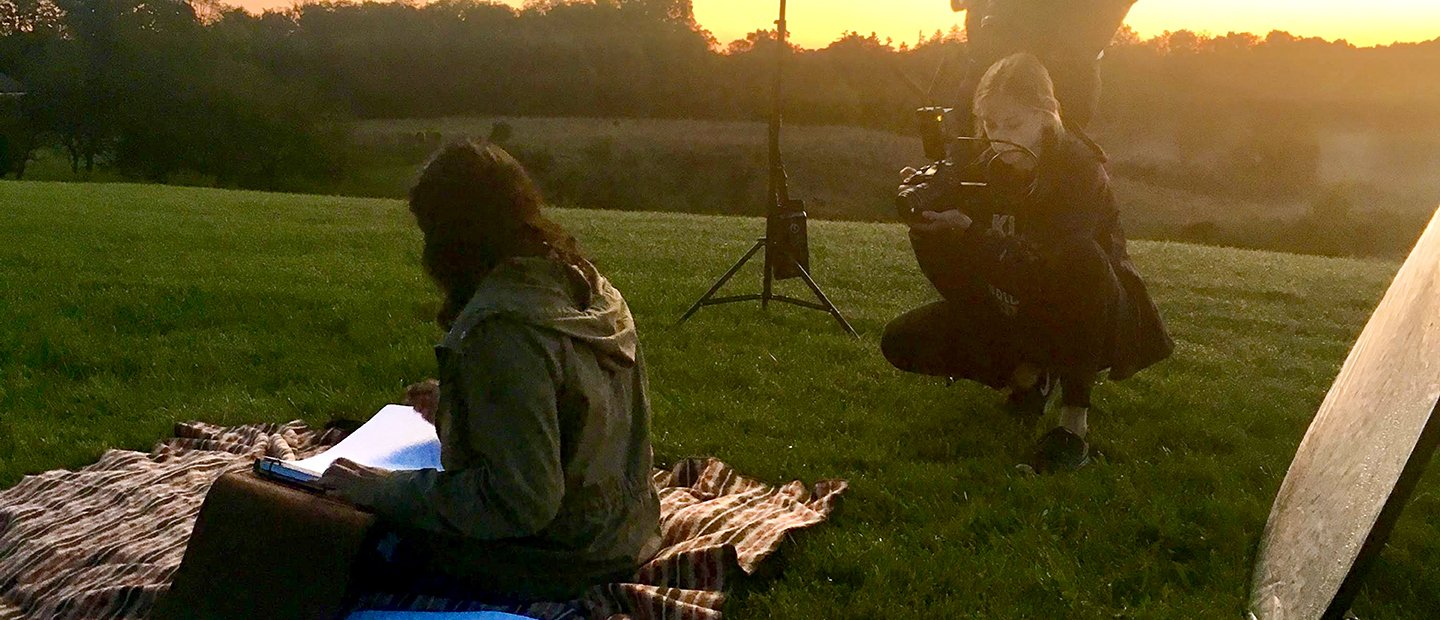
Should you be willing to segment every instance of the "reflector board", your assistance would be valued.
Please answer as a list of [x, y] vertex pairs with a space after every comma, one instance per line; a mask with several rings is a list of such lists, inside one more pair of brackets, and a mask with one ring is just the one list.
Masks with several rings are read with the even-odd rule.
[[1258, 551], [1252, 579], [1250, 605], [1252, 615], [1261, 620], [1301, 620], [1344, 617], [1366, 571], [1378, 553], [1440, 438], [1440, 422], [1433, 421], [1440, 396], [1440, 213], [1436, 214], [1396, 277], [1348, 357], [1300, 445], [1274, 503]]

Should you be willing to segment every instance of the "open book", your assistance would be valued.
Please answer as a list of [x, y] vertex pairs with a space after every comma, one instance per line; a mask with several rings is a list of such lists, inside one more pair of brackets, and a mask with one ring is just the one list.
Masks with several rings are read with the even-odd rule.
[[256, 462], [255, 471], [259, 476], [308, 487], [337, 459], [344, 458], [360, 464], [390, 470], [442, 469], [440, 458], [440, 444], [433, 426], [411, 407], [400, 405], [387, 405], [338, 444], [319, 454], [303, 460], [284, 460], [267, 457]]

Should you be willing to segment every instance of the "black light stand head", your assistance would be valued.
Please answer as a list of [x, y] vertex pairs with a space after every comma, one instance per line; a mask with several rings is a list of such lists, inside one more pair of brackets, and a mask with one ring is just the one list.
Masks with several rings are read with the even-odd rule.
[[767, 217], [766, 227], [767, 251], [773, 272], [774, 279], [779, 280], [799, 278], [810, 269], [807, 216], [804, 203], [800, 200], [789, 200], [784, 209]]

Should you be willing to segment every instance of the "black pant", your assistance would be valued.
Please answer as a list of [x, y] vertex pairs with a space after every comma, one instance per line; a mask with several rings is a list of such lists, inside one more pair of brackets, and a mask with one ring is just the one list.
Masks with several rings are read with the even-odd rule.
[[1096, 243], [1087, 241], [1065, 248], [1035, 262], [1016, 281], [1004, 284], [1010, 300], [1019, 302], [1008, 310], [991, 284], [977, 277], [952, 290], [950, 299], [925, 305], [899, 316], [887, 325], [880, 344], [884, 356], [898, 369], [921, 374], [970, 379], [999, 390], [1009, 386], [1016, 368], [1024, 362], [1060, 376], [1063, 405], [1089, 407], [1092, 387], [1099, 372], [1108, 367], [1116, 331], [1116, 315], [1124, 294], [1106, 253]]
[[477, 602], [494, 606], [514, 606], [540, 601], [555, 602], [579, 599], [593, 585], [631, 581], [638, 567], [626, 561], [572, 561], [567, 564], [558, 559], [574, 555], [565, 551], [526, 546], [517, 541], [475, 541], [403, 528], [383, 526], [379, 543], [357, 560], [352, 579], [354, 599], [373, 593], [394, 593], [430, 596]]

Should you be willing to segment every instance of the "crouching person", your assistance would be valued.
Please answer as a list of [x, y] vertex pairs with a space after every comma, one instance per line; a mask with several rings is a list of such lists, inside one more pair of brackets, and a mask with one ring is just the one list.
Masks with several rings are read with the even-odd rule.
[[361, 589], [452, 596], [502, 603], [572, 599], [592, 585], [631, 578], [638, 567], [659, 549], [659, 501], [650, 481], [652, 463], [646, 378], [633, 318], [621, 294], [580, 254], [575, 240], [542, 214], [539, 193], [520, 165], [499, 147], [468, 142], [445, 147], [426, 165], [408, 200], [424, 239], [423, 266], [445, 295], [438, 322], [449, 331], [436, 348], [439, 367], [439, 398], [430, 414], [440, 438], [443, 470], [384, 471], [340, 460], [318, 481], [331, 495], [372, 510], [398, 543], [377, 553], [360, 571]]
[[944, 298], [893, 319], [882, 336], [882, 353], [898, 369], [922, 374], [969, 379], [1009, 393], [1008, 405], [1024, 419], [1038, 419], [1054, 393], [1061, 392], [1061, 424], [1040, 438], [1035, 459], [1036, 468], [1077, 468], [1088, 462], [1088, 414], [1092, 387], [1106, 368], [1112, 380], [1121, 380], [1168, 356], [1174, 347], [1129, 255], [1101, 155], [1096, 149], [1066, 131], [1047, 71], [1035, 57], [1020, 53], [995, 63], [980, 80], [973, 102], [978, 134], [995, 141], [983, 157], [999, 156], [994, 176], [1029, 191], [999, 192], [956, 211], [926, 212], [911, 225], [910, 236], [920, 267]]

